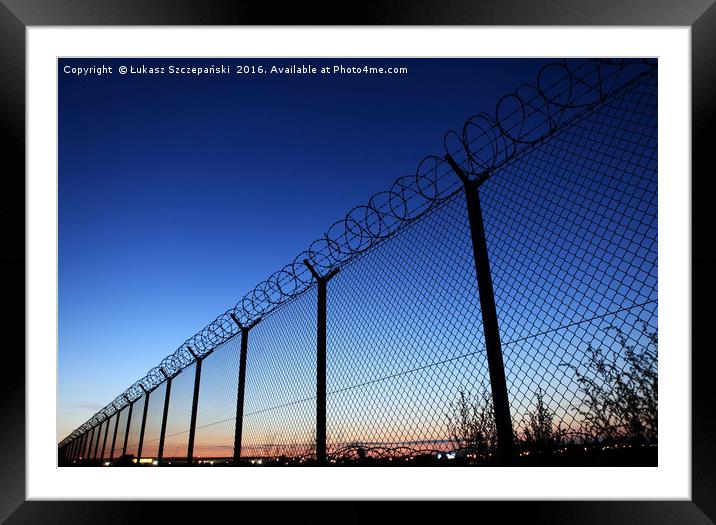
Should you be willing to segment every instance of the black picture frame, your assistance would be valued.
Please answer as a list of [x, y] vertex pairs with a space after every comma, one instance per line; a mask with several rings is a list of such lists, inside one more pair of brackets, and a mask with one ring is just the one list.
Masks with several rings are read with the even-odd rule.
[[[451, 0], [374, 2], [361, 5], [334, 3], [332, 8], [295, 3], [277, 8], [269, 3], [252, 2], [165, 0], [0, 0], [0, 99], [5, 165], [2, 188], [6, 197], [1, 208], [3, 234], [2, 276], [6, 310], [3, 320], [6, 335], [2, 366], [0, 425], [0, 519], [12, 523], [40, 523], [129, 522], [149, 520], [158, 513], [164, 521], [186, 516], [185, 504], [138, 502], [27, 502], [25, 495], [25, 358], [19, 347], [24, 347], [25, 277], [25, 31], [28, 26], [139, 25], [498, 25], [586, 25], [691, 26], [692, 62], [692, 407], [691, 479], [692, 497], [690, 501], [620, 501], [478, 502], [450, 503], [451, 513], [460, 506], [477, 520], [494, 514], [523, 523], [716, 523], [716, 456], [715, 391], [711, 386], [715, 357], [705, 335], [716, 311], [714, 300], [716, 260], [714, 244], [708, 235], [712, 218], [707, 207], [708, 155], [713, 147], [706, 132], [716, 115], [713, 95], [716, 91], [716, 7], [713, 0], [610, 0], [597, 2], [585, 0], [503, 0], [496, 2]], [[324, 502], [293, 502], [290, 506], [271, 503], [270, 521], [318, 521], [322, 518], [339, 522], [374, 521], [385, 514], [377, 502], [344, 502], [334, 511]], [[446, 503], [409, 502], [401, 504], [401, 521], [443, 513]], [[240, 505], [242, 514], [265, 511], [267, 503], [226, 502], [223, 507]], [[590, 483], [571, 478], [565, 482]]]

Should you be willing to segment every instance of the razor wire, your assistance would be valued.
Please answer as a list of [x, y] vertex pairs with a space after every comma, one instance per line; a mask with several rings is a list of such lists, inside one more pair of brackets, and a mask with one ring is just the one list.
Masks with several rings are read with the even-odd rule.
[[244, 326], [250, 325], [315, 285], [315, 280], [303, 261], [308, 260], [320, 274], [327, 274], [392, 236], [402, 228], [419, 219], [460, 191], [462, 186], [444, 157], [451, 155], [470, 178], [487, 178], [607, 100], [649, 75], [655, 74], [656, 59], [597, 59], [565, 59], [549, 63], [541, 67], [533, 84], [523, 84], [499, 99], [492, 113], [478, 113], [468, 118], [459, 132], [447, 131], [443, 144], [443, 155], [428, 155], [419, 162], [414, 174], [398, 177], [388, 190], [374, 194], [366, 204], [354, 207], [341, 219], [333, 223], [320, 238], [314, 241], [292, 261], [255, 286], [232, 308], [223, 313], [186, 341], [138, 380], [59, 443], [61, 447], [102, 423], [177, 374], [241, 332], [238, 323]]

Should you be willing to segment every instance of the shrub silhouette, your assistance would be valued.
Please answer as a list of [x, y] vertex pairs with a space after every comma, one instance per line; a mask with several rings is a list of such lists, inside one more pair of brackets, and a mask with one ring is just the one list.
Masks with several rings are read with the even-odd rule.
[[469, 392], [460, 391], [459, 399], [455, 402], [450, 404], [450, 411], [446, 414], [447, 422], [447, 433], [458, 455], [483, 462], [488, 462], [495, 456], [497, 441], [492, 395], [482, 385], [475, 397]]
[[585, 396], [582, 406], [574, 407], [583, 418], [583, 425], [587, 433], [587, 438], [595, 442], [607, 443], [627, 442], [633, 444], [656, 444], [658, 433], [658, 373], [657, 369], [658, 341], [657, 331], [650, 331], [647, 324], [643, 323], [641, 335], [635, 343], [631, 343], [622, 330], [612, 326], [608, 330], [614, 333], [619, 346], [618, 350], [609, 352], [597, 346], [588, 345], [586, 366], [566, 365], [574, 371], [580, 389]]
[[536, 407], [534, 412], [528, 412], [523, 432], [523, 448], [531, 452], [542, 453], [552, 452], [558, 447], [564, 444], [566, 432], [559, 423], [555, 428], [554, 421], [555, 415], [544, 402], [544, 393], [540, 387], [536, 394]]

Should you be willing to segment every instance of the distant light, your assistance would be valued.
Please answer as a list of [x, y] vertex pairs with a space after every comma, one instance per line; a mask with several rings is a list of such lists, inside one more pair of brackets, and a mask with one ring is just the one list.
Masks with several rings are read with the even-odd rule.
[[153, 460], [155, 461], [152, 461], [152, 465], [156, 466], [158, 465], [158, 461], [157, 460]]
[[[151, 458], [140, 458], [139, 461], [140, 464], [151, 464], [153, 461], [153, 459]], [[136, 462], [136, 458], [134, 461]]]
[[110, 462], [108, 461], [106, 462], [104, 462], [103, 465], [106, 466], [110, 466]]
[[450, 452], [445, 454], [446, 458], [451, 460], [455, 458], [456, 454], [454, 452]]

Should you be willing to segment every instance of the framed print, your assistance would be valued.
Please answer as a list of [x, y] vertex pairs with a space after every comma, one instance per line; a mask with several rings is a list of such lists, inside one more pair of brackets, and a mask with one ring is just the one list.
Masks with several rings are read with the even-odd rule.
[[[407, 500], [417, 517], [458, 502], [475, 510], [543, 522], [714, 522], [712, 393], [705, 377], [712, 359], [703, 338], [714, 256], [699, 234], [708, 225], [701, 182], [706, 148], [704, 130], [713, 114], [714, 7], [705, 1], [658, 9], [634, 3], [593, 7], [513, 5], [509, 15], [486, 5], [383, 5], [348, 19], [329, 13], [262, 12], [252, 5], [156, 3], [139, 7], [4, 2], [3, 103], [10, 156], [18, 161], [6, 194], [25, 194], [23, 211], [5, 207], [7, 226], [25, 216], [24, 229], [8, 228], [7, 289], [20, 291], [20, 267], [24, 273], [24, 354], [8, 352], [3, 441], [3, 516], [8, 522], [130, 520], [151, 509], [138, 500], [218, 500], [250, 508], [252, 500], [278, 500], [281, 519], [315, 520], [326, 500], [342, 501], [335, 513], [349, 520], [370, 519], [378, 500]], [[20, 307], [6, 317], [11, 333], [19, 333]]]

